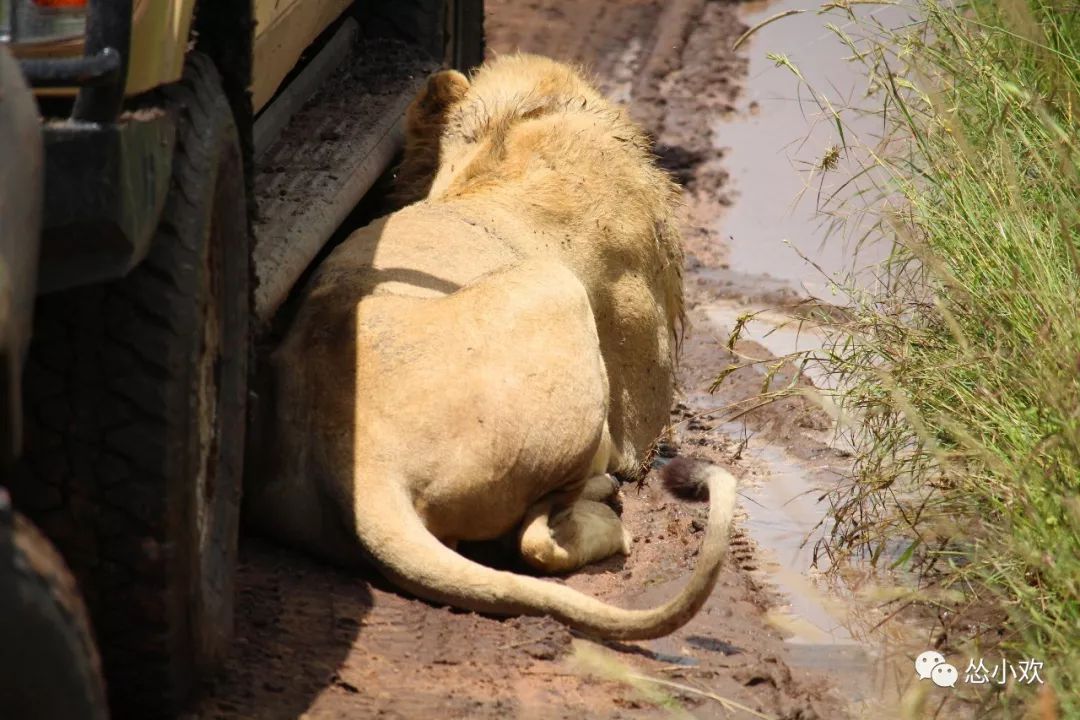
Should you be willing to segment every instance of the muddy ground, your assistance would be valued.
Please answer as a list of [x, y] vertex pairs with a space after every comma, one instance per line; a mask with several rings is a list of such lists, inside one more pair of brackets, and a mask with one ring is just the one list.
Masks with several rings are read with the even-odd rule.
[[[780, 631], [766, 620], [767, 610], [784, 600], [760, 579], [758, 554], [744, 530], [737, 529], [729, 563], [704, 611], [682, 630], [660, 641], [607, 645], [611, 671], [640, 673], [695, 690], [665, 689], [674, 704], [661, 708], [625, 684], [596, 677], [596, 668], [573, 662], [582, 641], [553, 621], [537, 619], [496, 620], [433, 606], [401, 595], [377, 577], [335, 570], [253, 537], [243, 540], [236, 646], [225, 672], [209, 686], [195, 718], [663, 718], [681, 710], [699, 718], [844, 718], [844, 704], [827, 677], [794, 664]], [[740, 371], [711, 397], [704, 389], [733, 356], [725, 349], [727, 327], [715, 320], [715, 305], [785, 307], [793, 296], [726, 266], [725, 239], [717, 236], [715, 220], [735, 198], [725, 171], [722, 142], [714, 142], [711, 126], [736, 110], [747, 61], [729, 49], [744, 29], [734, 3], [697, 0], [488, 0], [487, 32], [490, 52], [530, 51], [587, 64], [608, 94], [630, 105], [633, 113], [656, 137], [658, 156], [685, 187], [686, 284], [691, 324], [681, 360], [681, 401], [673, 411], [673, 447], [721, 463], [751, 484], [758, 471], [733, 434], [715, 429], [721, 414], [705, 410], [736, 405], [755, 395], [762, 381], [757, 370]], [[705, 509], [665, 497], [652, 475], [642, 486], [622, 489], [623, 519], [635, 538], [634, 552], [563, 579], [568, 585], [608, 601], [632, 607], [654, 606], [674, 593], [693, 564]], [[739, 428], [809, 463], [832, 453], [819, 437], [828, 421], [810, 406], [791, 400], [740, 417]], [[745, 341], [735, 350], [765, 357], [765, 348]], [[726, 698], [754, 711], [727, 709], [718, 698]]]

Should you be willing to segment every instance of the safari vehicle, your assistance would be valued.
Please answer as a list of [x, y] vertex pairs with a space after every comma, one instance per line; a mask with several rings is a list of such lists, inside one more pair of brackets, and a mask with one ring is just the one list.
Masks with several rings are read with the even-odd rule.
[[3, 471], [0, 488], [0, 717], [94, 718], [111, 714], [143, 718], [173, 714], [228, 650], [232, 627], [239, 513], [253, 348], [296, 283], [361, 197], [390, 165], [399, 147], [401, 114], [428, 73], [442, 65], [465, 69], [483, 59], [483, 0], [0, 0], [0, 346]]

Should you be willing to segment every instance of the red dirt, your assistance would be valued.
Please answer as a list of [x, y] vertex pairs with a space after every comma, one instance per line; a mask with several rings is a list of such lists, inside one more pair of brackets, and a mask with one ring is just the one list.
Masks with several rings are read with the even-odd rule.
[[[547, 619], [498, 620], [438, 607], [403, 596], [373, 574], [339, 571], [262, 541], [247, 538], [243, 544], [236, 648], [224, 673], [210, 685], [193, 718], [647, 718], [671, 716], [672, 709], [655, 706], [627, 685], [591, 677], [570, 661], [576, 641], [568, 630]], [[728, 202], [721, 153], [713, 148], [710, 123], [732, 111], [746, 62], [728, 49], [743, 30], [732, 3], [683, 0], [488, 0], [487, 32], [491, 52], [530, 51], [587, 64], [607, 92], [629, 102], [633, 113], [656, 137], [660, 159], [686, 187], [687, 290], [692, 321], [696, 304], [723, 291], [710, 273], [723, 268], [724, 244], [709, 227]], [[846, 716], [825, 679], [790, 669], [780, 633], [765, 622], [764, 613], [774, 598], [751, 575], [757, 564], [751, 542], [736, 530], [730, 561], [705, 609], [688, 626], [660, 641], [608, 645], [615, 660], [636, 672], [686, 685], [742, 704], [773, 717], [805, 720]], [[608, 601], [635, 607], [654, 606], [674, 593], [694, 561], [705, 509], [664, 496], [653, 475], [641, 486], [622, 489], [623, 519], [635, 538], [632, 555], [593, 566], [564, 580], [567, 584]], [[683, 358], [681, 382], [690, 404], [728, 359], [721, 340], [690, 329]], [[684, 451], [730, 464], [734, 448], [702, 420], [679, 423], [674, 440]], [[721, 703], [697, 693], [669, 690], [677, 705], [697, 718], [750, 718], [745, 711], [727, 712]], [[814, 420], [811, 410], [800, 406], [764, 410], [754, 421], [774, 429]], [[715, 401], [719, 405], [751, 394], [752, 380], [731, 383]], [[505, 560], [490, 545], [468, 551], [493, 563]], [[680, 404], [672, 419], [683, 420], [692, 412]]]

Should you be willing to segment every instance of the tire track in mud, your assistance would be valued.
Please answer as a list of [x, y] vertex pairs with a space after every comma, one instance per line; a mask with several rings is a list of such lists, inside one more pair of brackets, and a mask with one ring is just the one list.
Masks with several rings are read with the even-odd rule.
[[[210, 686], [191, 718], [427, 718], [661, 718], [673, 716], [627, 686], [589, 675], [571, 663], [575, 638], [562, 626], [548, 619], [521, 618], [502, 621], [436, 607], [403, 596], [371, 573], [337, 571], [262, 541], [247, 539], [242, 545], [236, 648], [223, 673]], [[680, 385], [692, 396], [728, 359], [721, 339], [711, 336], [698, 306], [725, 289], [709, 274], [724, 267], [724, 247], [713, 222], [729, 201], [722, 151], [715, 148], [709, 122], [731, 112], [745, 71], [745, 61], [727, 49], [744, 29], [732, 3], [692, 0], [487, 0], [489, 48], [494, 53], [529, 51], [587, 65], [607, 94], [629, 105], [634, 116], [656, 136], [659, 159], [685, 187], [686, 282], [691, 327], [681, 365]], [[725, 697], [777, 718], [809, 720], [845, 716], [822, 680], [789, 668], [781, 635], [764, 620], [773, 597], [753, 576], [758, 562], [750, 538], [736, 531], [728, 564], [704, 610], [687, 626], [663, 640], [610, 645], [617, 665]], [[654, 606], [677, 592], [694, 563], [706, 509], [667, 497], [652, 475], [641, 485], [622, 488], [623, 520], [635, 539], [630, 557], [613, 558], [558, 581], [602, 599], [630, 607]], [[682, 405], [674, 410], [675, 440], [685, 451], [732, 465], [737, 445]], [[676, 704], [696, 718], [749, 718], [697, 693], [669, 691]], [[496, 563], [507, 562], [491, 547], [475, 549]]]

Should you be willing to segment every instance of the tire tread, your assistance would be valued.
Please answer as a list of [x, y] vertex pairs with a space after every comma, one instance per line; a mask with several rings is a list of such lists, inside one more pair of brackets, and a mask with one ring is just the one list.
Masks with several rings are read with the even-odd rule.
[[164, 599], [175, 596], [171, 571], [187, 552], [169, 541], [169, 528], [178, 509], [174, 487], [185, 450], [172, 428], [175, 419], [189, 417], [191, 372], [190, 347], [199, 328], [199, 303], [193, 301], [205, 238], [199, 237], [213, 210], [198, 192], [213, 174], [219, 133], [237, 133], [214, 63], [198, 53], [191, 53], [181, 82], [161, 90], [161, 102], [176, 114], [177, 134], [172, 182], [157, 234], [146, 259], [121, 280], [43, 297], [36, 308], [35, 336], [28, 358], [24, 387], [27, 434], [27, 457], [11, 487], [20, 505], [54, 538], [80, 581], [97, 626], [110, 688], [123, 688], [123, 696], [113, 694], [114, 709], [122, 716], [145, 717], [168, 714], [182, 702], [192, 683], [192, 668], [178, 667], [176, 655], [185, 651], [177, 626], [178, 609]]

